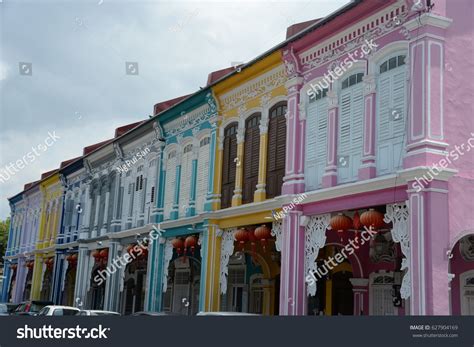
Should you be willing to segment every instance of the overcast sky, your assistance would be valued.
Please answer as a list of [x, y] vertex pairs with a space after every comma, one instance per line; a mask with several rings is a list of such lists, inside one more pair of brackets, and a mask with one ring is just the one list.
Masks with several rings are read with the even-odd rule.
[[[22, 158], [35, 147], [39, 156], [33, 154], [36, 159], [4, 183], [0, 183], [0, 220], [10, 214], [7, 198], [21, 191], [25, 183], [37, 180], [43, 172], [57, 168], [60, 162], [81, 155], [83, 147], [112, 137], [116, 127], [147, 118], [152, 112], [155, 103], [195, 91], [206, 83], [209, 72], [230, 66], [232, 62], [246, 62], [285, 39], [286, 27], [295, 23], [325, 16], [345, 4], [349, 0], [253, 1], [131, 1], [109, 0], [42, 1], [0, 0], [0, 99], [0, 172], [8, 164]], [[48, 132], [59, 137], [46, 151], [36, 149], [48, 136]], [[125, 62], [138, 62], [138, 75], [126, 75]]]

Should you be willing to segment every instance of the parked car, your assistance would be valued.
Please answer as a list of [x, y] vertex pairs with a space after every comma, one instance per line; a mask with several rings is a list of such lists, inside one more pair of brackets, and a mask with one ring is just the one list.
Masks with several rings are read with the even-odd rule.
[[242, 312], [199, 312], [198, 311], [197, 316], [261, 316], [258, 314], [248, 313]]
[[139, 311], [134, 313], [133, 312], [132, 316], [177, 316], [181, 314], [170, 312], [159, 312], [143, 311]]
[[50, 305], [54, 305], [54, 303], [50, 301], [29, 300], [31, 301], [26, 301], [19, 304], [16, 309], [12, 312], [12, 315], [35, 315], [44, 307]]
[[79, 310], [76, 315], [81, 316], [105, 316], [103, 315], [112, 316], [120, 316], [120, 313], [112, 311], [96, 310]]
[[0, 303], [0, 316], [6, 316], [12, 314], [12, 313], [18, 306], [18, 304], [10, 303]]
[[81, 310], [75, 307], [67, 306], [49, 305], [44, 307], [39, 311], [37, 315], [40, 316], [66, 316], [77, 315], [79, 311]]

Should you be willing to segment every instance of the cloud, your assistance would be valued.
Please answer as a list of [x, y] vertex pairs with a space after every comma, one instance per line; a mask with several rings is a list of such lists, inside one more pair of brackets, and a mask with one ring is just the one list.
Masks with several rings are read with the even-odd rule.
[[[34, 163], [14, 176], [7, 184], [0, 184], [0, 219], [10, 213], [6, 197], [20, 192], [25, 183], [39, 179], [42, 172], [58, 167], [60, 162], [81, 154], [83, 147], [111, 137], [116, 127], [147, 118], [152, 112], [155, 103], [193, 92], [205, 85], [209, 72], [230, 66], [233, 61], [246, 62], [283, 40], [287, 25], [325, 16], [348, 1], [242, 1], [238, 2], [216, 1], [114, 1], [110, 0], [72, 1], [11, 1], [2, 2], [0, 80], [1, 93], [0, 118], [0, 168], [21, 157], [34, 145], [42, 141], [49, 131], [55, 130], [63, 138]], [[125, 73], [125, 62], [138, 62], [139, 75], [132, 76]], [[32, 64], [32, 75], [19, 75], [19, 61]]]

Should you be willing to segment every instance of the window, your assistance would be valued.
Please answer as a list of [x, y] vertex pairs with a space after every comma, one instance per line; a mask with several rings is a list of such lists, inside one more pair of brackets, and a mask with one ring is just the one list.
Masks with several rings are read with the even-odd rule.
[[164, 218], [169, 220], [170, 215], [173, 205], [175, 188], [176, 180], [176, 151], [171, 151], [168, 155], [168, 159], [166, 169], [165, 177], [166, 183], [164, 189], [165, 189], [164, 196]]
[[372, 277], [372, 281], [370, 283], [370, 315], [381, 315], [385, 316], [390, 315], [397, 315], [397, 308], [393, 306], [392, 287], [395, 283], [393, 275], [377, 275]]
[[338, 181], [342, 183], [357, 180], [362, 157], [363, 135], [364, 100], [362, 83], [363, 73], [356, 73], [345, 79], [342, 84], [339, 107], [338, 145], [337, 149]]
[[255, 189], [258, 182], [260, 135], [259, 125], [261, 117], [261, 113], [255, 113], [246, 120], [246, 124], [244, 149], [243, 172], [242, 203], [247, 203], [252, 202]]
[[176, 157], [176, 151], [171, 151], [168, 156], [168, 159], [171, 159]]
[[307, 190], [314, 190], [320, 188], [322, 185], [322, 177], [324, 173], [327, 161], [327, 143], [328, 121], [328, 116], [327, 89], [324, 89], [323, 93], [318, 94], [322, 97], [309, 103], [306, 111], [307, 115], [306, 126], [306, 144], [305, 149], [306, 153], [305, 158], [305, 182]]
[[235, 160], [237, 156], [237, 138], [236, 138], [238, 123], [232, 123], [225, 128], [224, 133], [223, 153], [222, 176], [221, 201], [221, 208], [226, 208], [231, 206], [233, 191], [235, 186], [236, 170], [236, 164]]
[[192, 151], [193, 147], [193, 145], [191, 144], [187, 144], [189, 145], [185, 146], [184, 151], [184, 153], [188, 153]]
[[209, 167], [210, 149], [209, 147], [210, 137], [206, 137], [200, 140], [200, 147], [198, 155], [197, 179], [196, 186], [196, 211], [201, 213], [204, 209], [204, 204], [205, 204], [208, 187], [209, 173]]
[[313, 96], [309, 98], [309, 103], [312, 103], [318, 100], [320, 100], [326, 97], [329, 89], [325, 88], [321, 91], [316, 92], [318, 93], [313, 94]]
[[155, 186], [151, 187], [151, 200], [149, 201], [154, 202], [155, 200], [155, 187], [153, 187]]
[[[182, 160], [181, 165], [180, 193], [180, 206], [189, 206], [190, 195], [191, 193], [192, 169], [192, 160], [193, 160], [192, 156], [193, 144], [189, 144], [184, 147]], [[182, 216], [186, 216], [187, 208], [180, 208], [179, 213]]]
[[376, 163], [378, 175], [389, 174], [401, 168], [404, 149], [404, 136], [406, 124], [406, 97], [407, 89], [405, 55], [399, 55], [388, 59], [380, 65], [380, 74], [378, 77], [377, 86], [376, 139], [377, 143], [376, 150]]
[[281, 195], [281, 190], [285, 173], [286, 147], [286, 120], [285, 116], [287, 109], [286, 102], [282, 102], [277, 104], [270, 109], [269, 119], [268, 136], [267, 170], [266, 181], [266, 198], [272, 198]]
[[204, 137], [206, 138], [201, 139], [200, 143], [200, 147], [203, 147], [209, 144], [210, 142], [210, 138], [208, 137]]

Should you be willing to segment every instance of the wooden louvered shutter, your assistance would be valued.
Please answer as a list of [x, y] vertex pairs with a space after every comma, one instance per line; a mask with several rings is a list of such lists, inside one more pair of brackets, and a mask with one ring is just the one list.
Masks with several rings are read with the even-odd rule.
[[378, 80], [377, 91], [377, 151], [376, 156], [378, 174], [388, 174], [400, 168], [403, 148], [404, 144], [403, 142], [406, 123], [406, 78], [405, 65], [388, 72], [381, 74]]
[[221, 208], [226, 208], [231, 206], [233, 191], [235, 186], [236, 166], [234, 160], [237, 156], [237, 140], [236, 136], [237, 128], [237, 124], [233, 123], [227, 127], [224, 131], [223, 156], [222, 171], [222, 179], [221, 202]]
[[266, 182], [266, 198], [272, 198], [281, 194], [281, 187], [283, 182], [283, 178], [285, 174], [286, 142], [286, 121], [285, 117], [286, 109], [286, 102], [278, 104], [270, 110], [269, 120], [268, 135], [267, 169]]
[[[360, 166], [362, 157], [363, 135], [363, 124], [364, 102], [362, 82], [341, 91], [340, 103], [338, 149], [339, 163], [338, 174], [340, 182], [345, 182], [357, 180], [358, 174], [358, 170]], [[347, 162], [346, 166], [340, 164]]]
[[258, 180], [259, 158], [260, 135], [259, 126], [261, 115], [259, 114], [254, 114], [247, 119], [246, 124], [244, 149], [243, 186], [242, 203], [248, 203], [253, 201], [253, 196]]
[[306, 160], [305, 173], [307, 190], [313, 190], [321, 187], [323, 174], [326, 166], [327, 158], [327, 140], [328, 108], [327, 99], [323, 98], [309, 104], [307, 110], [306, 133]]

